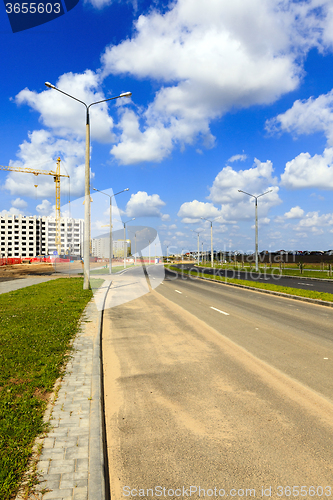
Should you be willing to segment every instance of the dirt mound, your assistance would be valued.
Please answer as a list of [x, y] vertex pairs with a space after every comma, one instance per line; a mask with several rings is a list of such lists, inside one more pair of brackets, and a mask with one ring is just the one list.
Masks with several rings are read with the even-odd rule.
[[0, 279], [2, 282], [4, 278], [9, 280], [24, 277], [30, 275], [50, 275], [54, 273], [54, 268], [52, 264], [48, 263], [37, 263], [35, 264], [19, 264], [3, 266], [0, 266]]

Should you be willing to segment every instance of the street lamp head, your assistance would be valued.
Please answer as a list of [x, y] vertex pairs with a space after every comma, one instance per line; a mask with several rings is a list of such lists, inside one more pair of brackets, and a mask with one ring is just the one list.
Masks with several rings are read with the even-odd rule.
[[127, 98], [131, 97], [132, 93], [133, 92], [127, 92], [120, 94], [119, 98], [120, 97], [129, 97]]
[[98, 189], [94, 188], [93, 189], [93, 190], [98, 191]]
[[50, 83], [49, 82], [45, 82], [45, 84], [47, 87], [55, 89], [56, 87]]
[[124, 189], [124, 191], [129, 191], [129, 188], [125, 188], [127, 189]]

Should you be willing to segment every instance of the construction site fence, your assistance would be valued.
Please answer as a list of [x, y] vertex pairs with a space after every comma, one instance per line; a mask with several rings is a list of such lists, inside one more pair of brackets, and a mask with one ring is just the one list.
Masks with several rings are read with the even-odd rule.
[[6, 258], [1, 258], [0, 261], [0, 266], [9, 265], [19, 264], [24, 263], [31, 263], [46, 262], [50, 262], [50, 258], [49, 257], [33, 258], [13, 258], [10, 257]]
[[53, 257], [47, 256], [49, 257], [19, 258], [0, 258], [0, 266], [3, 266], [19, 264], [31, 264], [40, 263], [69, 262], [73, 259], [71, 258], [67, 258]]

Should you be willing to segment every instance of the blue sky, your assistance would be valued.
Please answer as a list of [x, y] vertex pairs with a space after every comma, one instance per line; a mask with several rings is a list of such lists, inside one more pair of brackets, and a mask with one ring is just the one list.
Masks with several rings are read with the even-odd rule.
[[[256, 195], [273, 190], [259, 200], [259, 250], [333, 250], [333, 217], [332, 200], [333, 176], [333, 0], [286, 1], [282, 0], [204, 0], [177, 0], [169, 2], [91, 0], [80, 3], [65, 15], [41, 26], [13, 34], [4, 8], [0, 11], [1, 63], [1, 164], [49, 170], [55, 168], [56, 158], [61, 156], [62, 172], [70, 175], [70, 199], [75, 200], [84, 194], [84, 157], [85, 111], [83, 106], [44, 85], [45, 80], [88, 103], [132, 91], [132, 97], [93, 107], [91, 113], [91, 155], [92, 187], [117, 192], [128, 187], [130, 191], [117, 196], [118, 214], [125, 221], [135, 216], [137, 224], [156, 227], [165, 252], [168, 244], [170, 253], [196, 249], [196, 231], [200, 231], [200, 241], [208, 248], [210, 244], [210, 225], [200, 218], [214, 219], [214, 249], [254, 251], [254, 200], [238, 191], [242, 190]], [[50, 215], [54, 213], [54, 183], [52, 177], [0, 172], [1, 214], [13, 213]], [[92, 235], [100, 234], [108, 220], [108, 200], [92, 203]], [[62, 205], [69, 203], [68, 183], [65, 178], [62, 182]]]

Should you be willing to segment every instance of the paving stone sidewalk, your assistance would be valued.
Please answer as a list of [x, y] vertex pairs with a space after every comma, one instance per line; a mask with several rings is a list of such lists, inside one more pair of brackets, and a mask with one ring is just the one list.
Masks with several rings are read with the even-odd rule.
[[93, 299], [86, 307], [80, 329], [73, 343], [74, 351], [72, 357], [66, 367], [66, 373], [61, 382], [60, 388], [51, 412], [50, 420], [51, 428], [43, 442], [43, 447], [37, 466], [40, 481], [34, 493], [30, 495], [29, 499], [86, 500], [103, 500], [105, 496], [104, 489], [104, 471], [101, 417], [100, 341], [99, 336], [100, 322], [100, 315]]
[[40, 277], [29, 277], [0, 282], [0, 294], [6, 293], [30, 286], [51, 280], [52, 279], [56, 279], [63, 276], [50, 275], [52, 276]]

